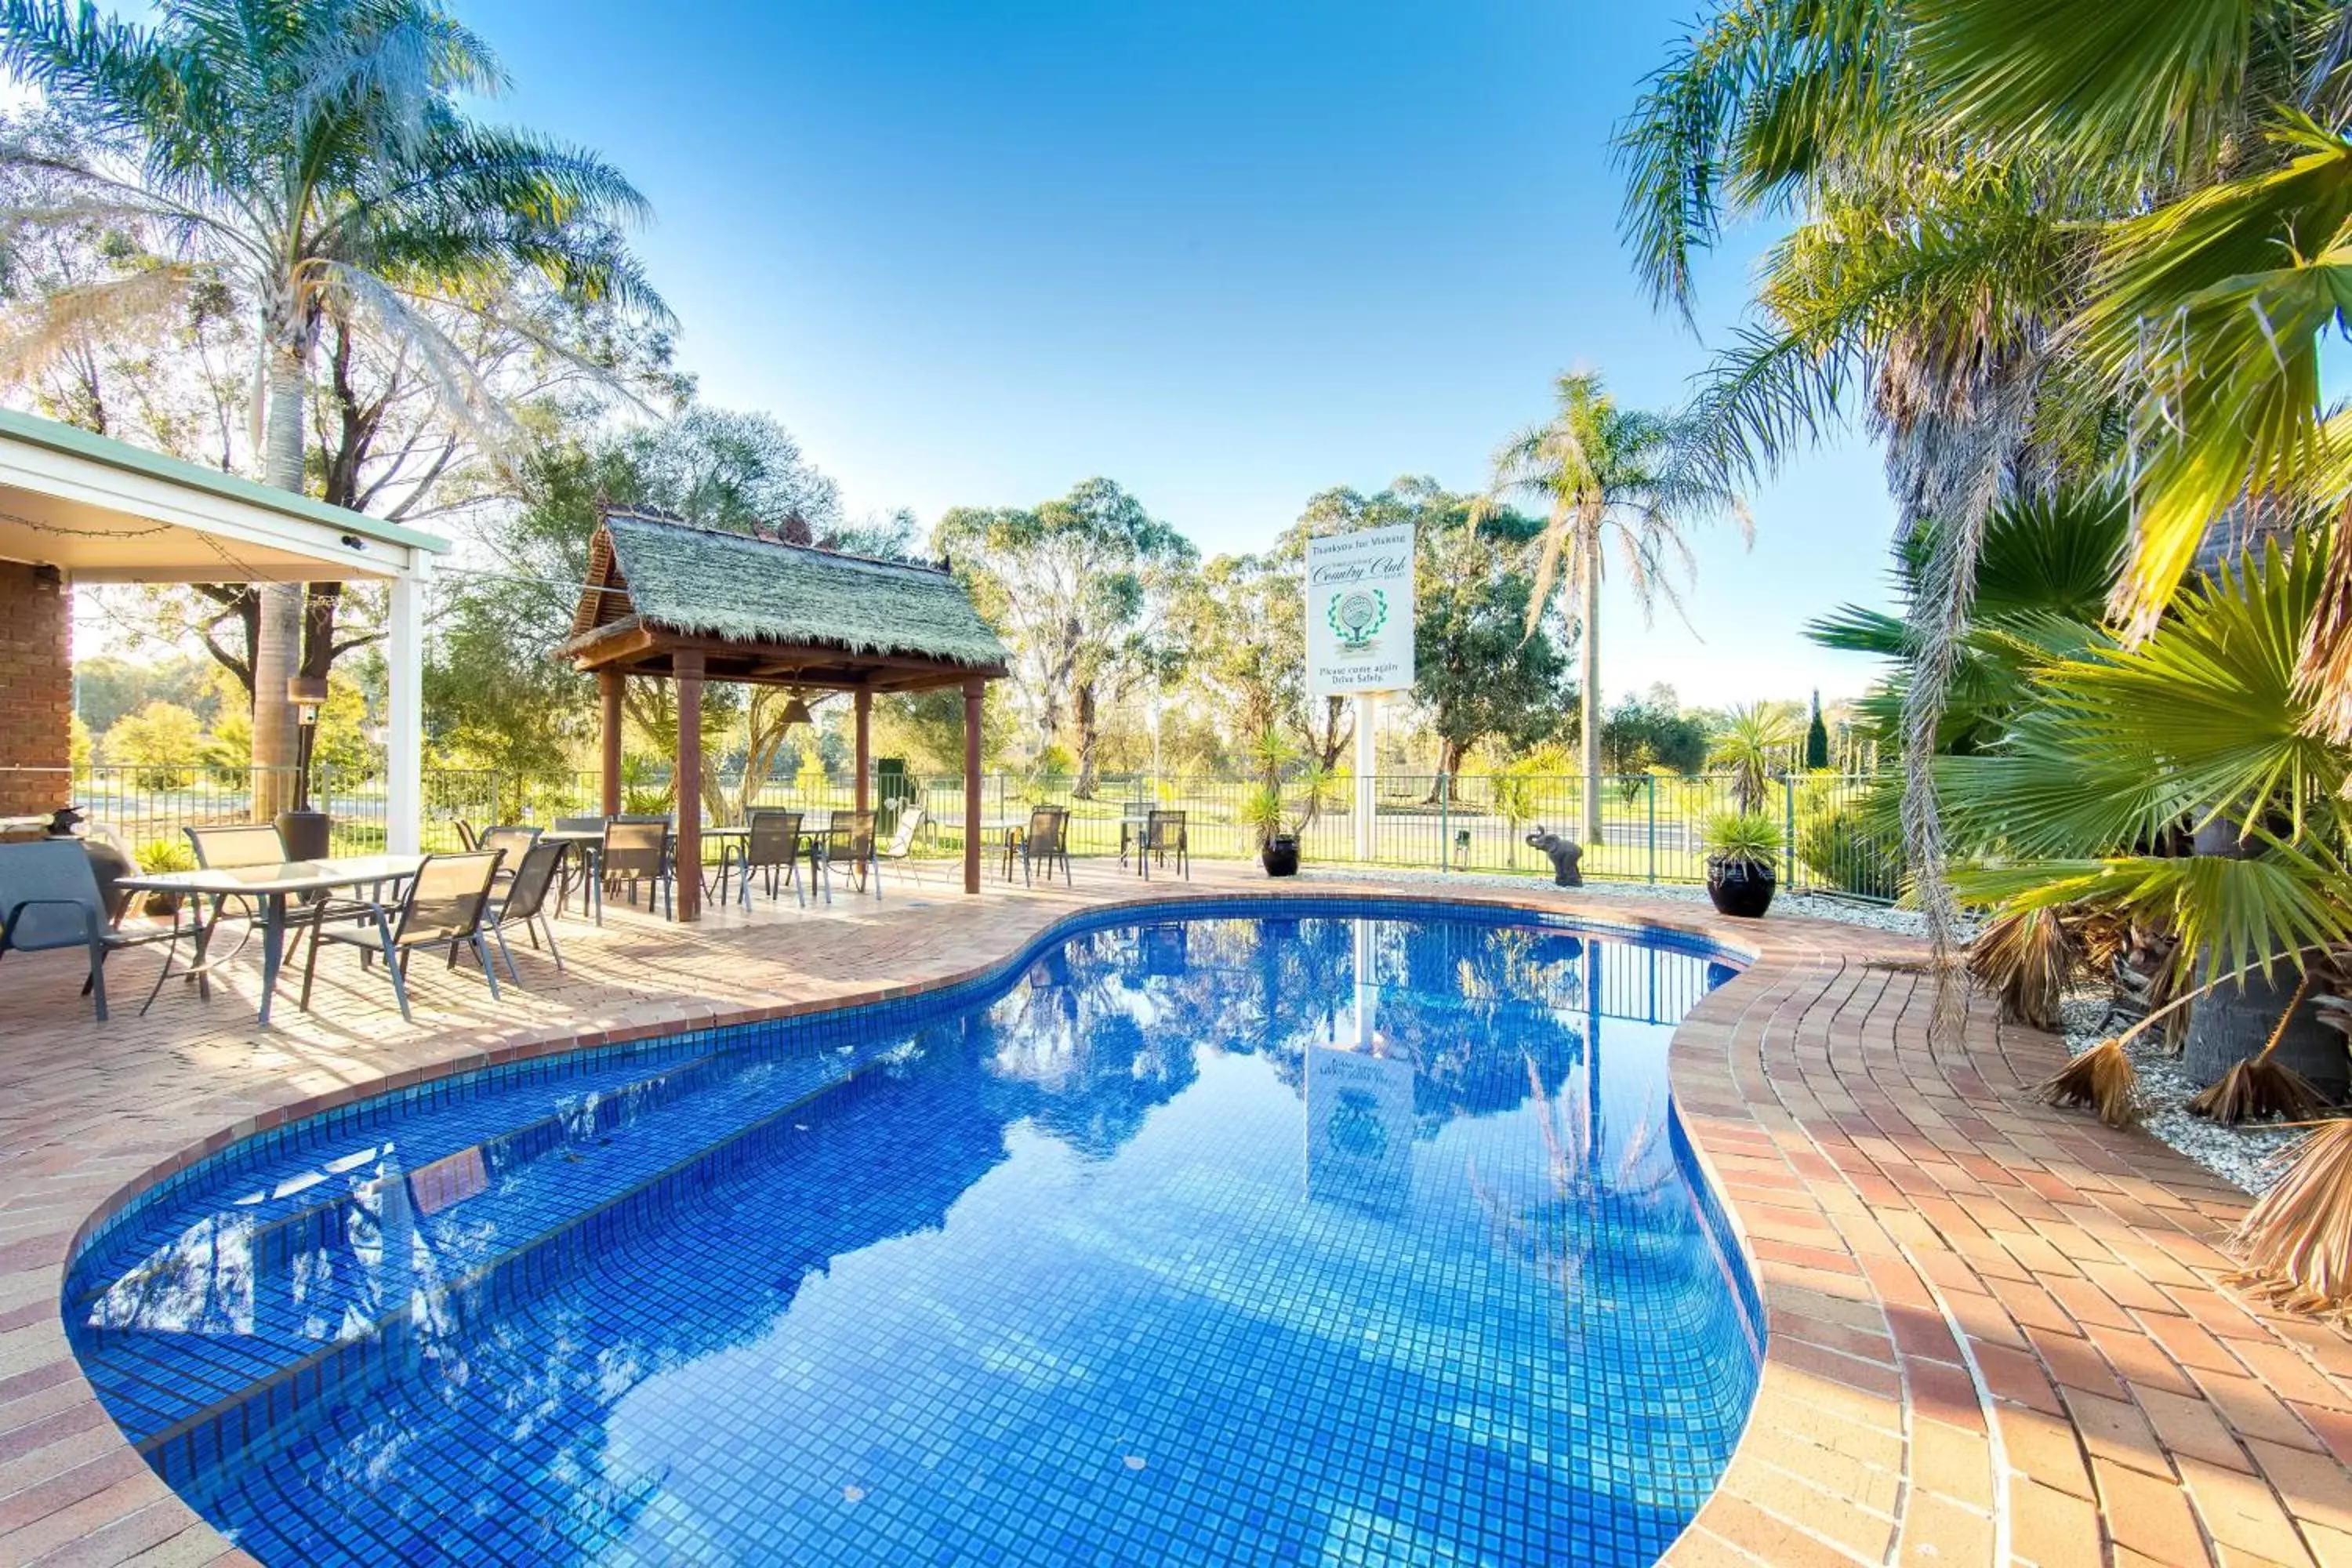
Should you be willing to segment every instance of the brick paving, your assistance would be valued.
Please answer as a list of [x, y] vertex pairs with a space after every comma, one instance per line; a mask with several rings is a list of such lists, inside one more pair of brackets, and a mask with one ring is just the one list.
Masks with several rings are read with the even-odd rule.
[[[1669, 1557], [1674, 1564], [2352, 1564], [2352, 1340], [2334, 1328], [2256, 1309], [2226, 1289], [2223, 1243], [2243, 1197], [2147, 1138], [2032, 1104], [2021, 1091], [2061, 1060], [2053, 1039], [1972, 1016], [1963, 1046], [1930, 1047], [1916, 944], [1857, 928], [1791, 919], [1727, 922], [1688, 903], [1423, 882], [1385, 890], [1584, 910], [1713, 934], [1751, 956], [1748, 973], [1705, 1000], [1675, 1035], [1672, 1076], [1682, 1116], [1725, 1193], [1762, 1285], [1772, 1331], [1756, 1412], [1721, 1488]], [[815, 911], [717, 911], [698, 928], [670, 927], [622, 909], [603, 930], [564, 923], [568, 975], [521, 953], [525, 986], [494, 1005], [473, 973], [418, 963], [415, 1025], [402, 1025], [386, 985], [346, 952], [323, 955], [317, 1012], [281, 1007], [276, 1029], [253, 1028], [250, 958], [206, 1001], [174, 984], [145, 1020], [131, 1017], [152, 955], [122, 962], [115, 1022], [94, 1026], [62, 955], [12, 956], [0, 969], [0, 1564], [201, 1564], [247, 1562], [184, 1506], [123, 1443], [73, 1363], [58, 1307], [78, 1237], [148, 1183], [235, 1138], [386, 1086], [525, 1054], [804, 1009], [942, 983], [986, 966], [1074, 910], [1127, 900], [1282, 889], [1254, 875], [1203, 866], [1189, 887], [1081, 865], [1076, 888], [961, 897], [941, 879]], [[1314, 879], [1302, 894], [1380, 886]]]

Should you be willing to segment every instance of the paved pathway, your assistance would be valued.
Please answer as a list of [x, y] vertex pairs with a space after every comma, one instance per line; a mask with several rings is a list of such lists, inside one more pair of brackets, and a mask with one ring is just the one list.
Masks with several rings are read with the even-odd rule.
[[[2352, 1563], [2352, 1341], [2333, 1328], [2251, 1309], [2221, 1284], [2241, 1196], [2147, 1138], [2032, 1104], [2021, 1091], [2060, 1060], [2049, 1037], [1972, 1018], [1964, 1047], [1930, 1050], [1915, 946], [1869, 931], [1790, 919], [1719, 922], [1696, 905], [1560, 894], [1524, 884], [1452, 895], [1571, 907], [1714, 932], [1755, 955], [1748, 973], [1708, 997], [1676, 1034], [1672, 1072], [1683, 1116], [1725, 1188], [1763, 1283], [1772, 1333], [1758, 1408], [1723, 1487], [1671, 1555], [1673, 1563]], [[939, 881], [814, 912], [725, 910], [694, 930], [619, 912], [603, 931], [565, 924], [568, 976], [524, 955], [525, 990], [493, 1006], [473, 975], [420, 963], [416, 1026], [402, 1026], [384, 984], [344, 952], [324, 958], [319, 1007], [264, 1035], [251, 1026], [248, 968], [208, 1005], [174, 986], [148, 1017], [94, 1026], [59, 956], [12, 957], [0, 971], [0, 1565], [243, 1563], [143, 1467], [97, 1405], [69, 1353], [58, 1307], [66, 1261], [87, 1227], [154, 1179], [233, 1138], [390, 1084], [500, 1058], [935, 984], [987, 965], [1073, 910], [1144, 895], [1134, 879], [1082, 865], [1076, 888], [960, 897]], [[1270, 889], [1265, 879], [1204, 865], [1188, 890]], [[142, 992], [140, 954], [124, 963], [117, 995]]]

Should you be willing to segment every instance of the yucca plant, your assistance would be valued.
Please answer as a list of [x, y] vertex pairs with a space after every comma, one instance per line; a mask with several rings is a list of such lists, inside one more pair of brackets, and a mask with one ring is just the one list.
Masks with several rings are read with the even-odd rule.
[[1767, 813], [1721, 812], [1708, 818], [1702, 830], [1703, 844], [1707, 855], [1728, 865], [1741, 865], [1772, 868], [1786, 845], [1780, 823]]

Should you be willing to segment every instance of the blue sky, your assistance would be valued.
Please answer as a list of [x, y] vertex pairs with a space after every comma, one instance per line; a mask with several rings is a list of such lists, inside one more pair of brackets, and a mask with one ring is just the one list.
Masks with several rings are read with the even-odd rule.
[[[1551, 377], [1571, 365], [1599, 368], [1628, 403], [1674, 403], [1707, 349], [1639, 296], [1613, 233], [1619, 192], [1606, 142], [1691, 0], [1467, 0], [1461, 4], [797, 3], [674, 6], [665, 21], [614, 0], [467, 0], [460, 11], [502, 53], [517, 88], [487, 111], [593, 145], [620, 163], [657, 207], [641, 247], [680, 321], [680, 356], [713, 403], [772, 411], [843, 484], [852, 510], [1034, 502], [1097, 472], [1114, 478], [1211, 551], [1261, 548], [1317, 489], [1424, 472], [1458, 489], [1480, 486], [1494, 446], [1546, 409]], [[1704, 642], [1664, 610], [1651, 631], [1621, 589], [1604, 609], [1604, 685], [1613, 693], [1663, 679], [1693, 701], [1858, 691], [1869, 667], [1802, 643], [1801, 623], [1844, 598], [1882, 602], [1889, 511], [1874, 456], [1858, 437], [1806, 461], [1750, 499], [1759, 537], [1749, 554], [1728, 528], [1703, 540], [1691, 612]], [[1730, 321], [1761, 231], [1744, 234], [1709, 269], [1703, 303], [1712, 331]]]

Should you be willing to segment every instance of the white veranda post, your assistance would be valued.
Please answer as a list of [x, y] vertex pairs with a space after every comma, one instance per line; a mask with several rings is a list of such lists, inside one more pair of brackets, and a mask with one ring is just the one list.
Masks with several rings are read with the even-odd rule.
[[422, 798], [422, 680], [425, 598], [430, 572], [430, 557], [416, 550], [409, 568], [390, 581], [385, 647], [389, 687], [386, 717], [386, 849], [394, 854], [414, 854], [421, 851]]
[[1359, 863], [1370, 863], [1375, 856], [1376, 757], [1375, 731], [1379, 697], [1369, 692], [1357, 695], [1355, 783], [1355, 858]]

